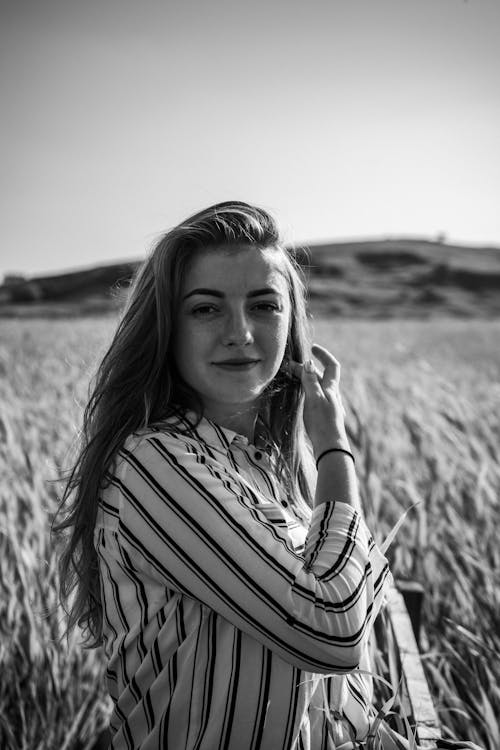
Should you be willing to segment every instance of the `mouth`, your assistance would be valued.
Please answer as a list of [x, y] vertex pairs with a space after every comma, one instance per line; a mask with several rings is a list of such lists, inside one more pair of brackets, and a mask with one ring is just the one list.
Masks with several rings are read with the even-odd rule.
[[260, 360], [242, 359], [234, 359], [212, 363], [216, 366], [226, 370], [233, 371], [243, 371], [251, 369], [256, 365], [257, 365]]

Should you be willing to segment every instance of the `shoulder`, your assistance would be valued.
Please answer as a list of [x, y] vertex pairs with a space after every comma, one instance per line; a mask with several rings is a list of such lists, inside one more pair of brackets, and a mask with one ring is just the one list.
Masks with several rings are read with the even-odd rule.
[[180, 457], [197, 456], [199, 461], [201, 456], [220, 460], [221, 454], [227, 456], [230, 440], [221, 429], [203, 418], [197, 419], [193, 411], [182, 415], [174, 415], [154, 424], [136, 431], [128, 436], [124, 442], [120, 454], [120, 458], [128, 458], [132, 455], [136, 456], [159, 455]]
[[227, 470], [230, 464], [229, 455], [231, 436], [226, 434], [223, 429], [205, 419], [195, 420], [186, 417], [176, 418], [172, 417], [129, 435], [123, 443], [118, 455], [117, 471], [122, 465], [122, 471], [133, 464], [137, 469], [139, 463], [158, 466], [168, 464], [177, 471], [181, 465], [188, 471], [198, 473], [202, 467], [208, 464], [220, 470]]
[[123, 443], [123, 449], [119, 452], [123, 455], [135, 454], [142, 454], [152, 452], [156, 452], [162, 446], [169, 447], [176, 451], [180, 449], [185, 449], [189, 446], [195, 447], [199, 442], [194, 435], [173, 425], [166, 425], [161, 427], [147, 428], [140, 430], [129, 435]]
[[132, 434], [127, 437], [119, 451], [114, 473], [115, 480], [123, 487], [130, 489], [137, 488], [144, 488], [145, 483], [153, 488], [157, 484], [163, 485], [167, 482], [172, 483], [185, 473], [192, 474], [194, 466], [201, 460], [197, 457], [201, 450], [192, 439], [185, 435], [171, 430], [146, 429]]

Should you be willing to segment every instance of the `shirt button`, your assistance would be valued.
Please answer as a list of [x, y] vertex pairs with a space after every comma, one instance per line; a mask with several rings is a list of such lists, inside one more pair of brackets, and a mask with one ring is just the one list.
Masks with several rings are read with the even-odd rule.
[[260, 460], [262, 457], [262, 452], [256, 450], [254, 454], [254, 456], [256, 460]]
[[284, 500], [282, 500], [281, 503], [283, 507], [288, 507], [288, 502]]

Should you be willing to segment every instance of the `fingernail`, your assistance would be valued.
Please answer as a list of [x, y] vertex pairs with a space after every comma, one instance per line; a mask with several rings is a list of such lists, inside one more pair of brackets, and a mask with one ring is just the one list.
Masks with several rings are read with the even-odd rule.
[[313, 373], [314, 371], [314, 364], [312, 359], [310, 359], [306, 361], [304, 365], [305, 370], [309, 373]]

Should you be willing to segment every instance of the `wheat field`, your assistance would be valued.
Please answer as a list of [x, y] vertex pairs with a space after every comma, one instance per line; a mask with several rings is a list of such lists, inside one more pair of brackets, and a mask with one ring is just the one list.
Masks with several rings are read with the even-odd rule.
[[[500, 517], [500, 320], [385, 321], [317, 320], [314, 325], [315, 340], [329, 347], [342, 363], [341, 385], [367, 521], [377, 540], [382, 541], [405, 509], [411, 508], [389, 551], [394, 577], [419, 581], [425, 586], [424, 617], [428, 641], [424, 661], [445, 736], [472, 740], [491, 750], [500, 748], [500, 549], [498, 532]], [[82, 750], [90, 747], [106, 723], [109, 707], [104, 683], [102, 652], [82, 650], [76, 635], [61, 641], [65, 620], [56, 602], [57, 552], [50, 539], [49, 524], [61, 488], [55, 480], [70, 461], [91, 374], [112, 333], [115, 321], [109, 318], [70, 320], [5, 320], [0, 327], [0, 747], [15, 750]]]

